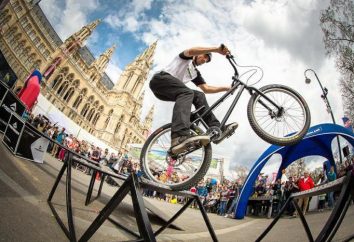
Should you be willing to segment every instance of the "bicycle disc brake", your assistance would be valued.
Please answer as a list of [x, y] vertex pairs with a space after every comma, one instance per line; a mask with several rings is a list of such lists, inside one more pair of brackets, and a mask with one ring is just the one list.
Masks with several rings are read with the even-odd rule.
[[212, 142], [219, 139], [221, 136], [222, 131], [221, 130], [219, 127], [215, 126], [211, 126], [211, 128], [210, 126], [206, 133], [210, 136], [210, 141], [212, 141]]

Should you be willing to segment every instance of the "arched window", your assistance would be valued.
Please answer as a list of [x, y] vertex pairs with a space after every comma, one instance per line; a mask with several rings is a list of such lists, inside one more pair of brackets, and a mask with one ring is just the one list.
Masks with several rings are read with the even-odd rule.
[[19, 58], [17, 59], [24, 59], [25, 56], [28, 56], [28, 54], [30, 50], [30, 48], [28, 47], [23, 49], [22, 50], [20, 54], [19, 53]]
[[39, 68], [41, 65], [42, 61], [41, 60], [37, 60], [33, 63], [32, 68], [33, 69], [39, 69]]
[[56, 93], [57, 93], [58, 96], [62, 96], [65, 92], [67, 89], [69, 85], [69, 82], [68, 81], [64, 81], [58, 89]]
[[122, 123], [124, 119], [124, 115], [122, 115], [119, 120], [116, 126], [114, 133], [117, 133], [119, 131], [121, 124]]
[[87, 92], [87, 89], [83, 89], [83, 91], [82, 89], [79, 95], [76, 99], [72, 107], [76, 109], [78, 108], [81, 103], [83, 99], [83, 96], [85, 96]]
[[24, 40], [20, 41], [19, 41], [21, 37], [20, 35], [18, 40], [15, 40], [11, 41], [15, 43], [13, 48], [14, 52], [18, 55], [20, 55], [24, 49], [23, 50], [23, 46], [24, 46], [26, 42]]
[[35, 60], [36, 54], [33, 53], [29, 55], [27, 59], [26, 59], [24, 63], [26, 67], [30, 69], [32, 67]]
[[69, 88], [69, 89], [63, 97], [63, 100], [67, 102], [69, 102], [74, 92], [74, 88], [72, 87]]
[[112, 108], [109, 112], [104, 124], [104, 128], [107, 128], [109, 122], [113, 113], [113, 109]]
[[92, 96], [90, 96], [87, 101], [87, 102], [81, 112], [81, 115], [84, 117], [86, 117], [87, 114], [89, 109], [90, 109], [90, 104], [94, 101], [94, 97]]
[[58, 75], [54, 80], [52, 83], [51, 88], [54, 90], [56, 90], [59, 86], [63, 78], [63, 75]]
[[102, 112], [103, 114], [104, 107], [103, 106], [99, 106], [101, 107], [99, 108], [97, 113], [96, 113], [92, 122], [93, 125], [96, 125], [101, 115]]
[[12, 42], [13, 39], [16, 33], [17, 29], [17, 27], [13, 27], [6, 33], [5, 38], [8, 42]]

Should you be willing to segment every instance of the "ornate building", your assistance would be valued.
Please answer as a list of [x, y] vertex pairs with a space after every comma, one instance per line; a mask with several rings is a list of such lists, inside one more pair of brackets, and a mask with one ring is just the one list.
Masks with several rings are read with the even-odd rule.
[[144, 96], [143, 86], [152, 65], [156, 42], [154, 43], [125, 68], [115, 85], [105, 73], [105, 69], [116, 47], [112, 46], [95, 59], [84, 43], [99, 24], [100, 20], [94, 21], [75, 33], [63, 42], [57, 35], [39, 6], [32, 1], [20, 0], [11, 0], [0, 13], [0, 50], [18, 78], [17, 86], [21, 86], [29, 73], [35, 68], [39, 69], [46, 77], [42, 85], [41, 93], [53, 104], [69, 118], [94, 135], [116, 149], [125, 148], [130, 143], [141, 143], [145, 141], [152, 124], [154, 108], [152, 106], [145, 119], [141, 120], [141, 113]]

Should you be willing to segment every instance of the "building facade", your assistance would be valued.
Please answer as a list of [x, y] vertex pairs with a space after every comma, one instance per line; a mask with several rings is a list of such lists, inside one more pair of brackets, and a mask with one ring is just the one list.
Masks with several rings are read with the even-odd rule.
[[70, 119], [86, 130], [112, 147], [118, 149], [126, 149], [129, 143], [143, 143], [146, 139], [152, 124], [154, 110], [153, 106], [144, 119], [141, 119], [141, 112], [144, 99], [144, 92], [143, 87], [153, 63], [153, 57], [157, 42], [150, 46], [131, 63], [125, 68], [115, 85], [104, 72], [110, 59], [116, 48], [114, 45], [95, 59], [84, 43], [100, 23], [99, 19], [85, 26], [64, 41], [61, 40], [52, 27], [38, 4], [33, 4], [34, 1], [18, 0], [11, 0], [0, 13], [0, 50], [8, 63], [18, 78], [16, 86], [22, 86], [25, 79], [36, 67], [45, 77], [42, 84], [41, 93], [53, 104]]

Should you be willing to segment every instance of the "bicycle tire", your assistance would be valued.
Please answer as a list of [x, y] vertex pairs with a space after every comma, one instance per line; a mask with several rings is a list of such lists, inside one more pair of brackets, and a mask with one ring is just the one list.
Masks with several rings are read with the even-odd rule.
[[[201, 180], [202, 180], [209, 169], [212, 157], [212, 148], [210, 143], [204, 147], [204, 158], [201, 165], [199, 169], [188, 181], [177, 184], [162, 184], [168, 186], [173, 190], [178, 191], [187, 190], [197, 184]], [[144, 177], [152, 181], [155, 180], [148, 171], [149, 167], [147, 167], [147, 153], [152, 141], [154, 141], [157, 136], [169, 129], [171, 129], [172, 124], [170, 123], [159, 128], [154, 132], [150, 135], [144, 144], [140, 156], [140, 164], [142, 173]], [[194, 127], [190, 129], [197, 133], [200, 131], [197, 131], [198, 127]]]
[[274, 92], [278, 91], [285, 92], [292, 95], [297, 102], [302, 106], [305, 117], [303, 127], [299, 131], [294, 134], [290, 134], [286, 136], [281, 138], [272, 136], [261, 127], [256, 119], [255, 114], [255, 106], [261, 95], [256, 92], [252, 95], [249, 101], [247, 109], [247, 113], [249, 122], [252, 128], [258, 136], [267, 142], [277, 145], [282, 146], [292, 145], [297, 143], [302, 140], [302, 139], [306, 134], [310, 126], [311, 120], [310, 111], [308, 105], [304, 99], [299, 93], [292, 89], [286, 86], [275, 84], [269, 85], [263, 87], [258, 90], [264, 93], [268, 93], [272, 91]]

